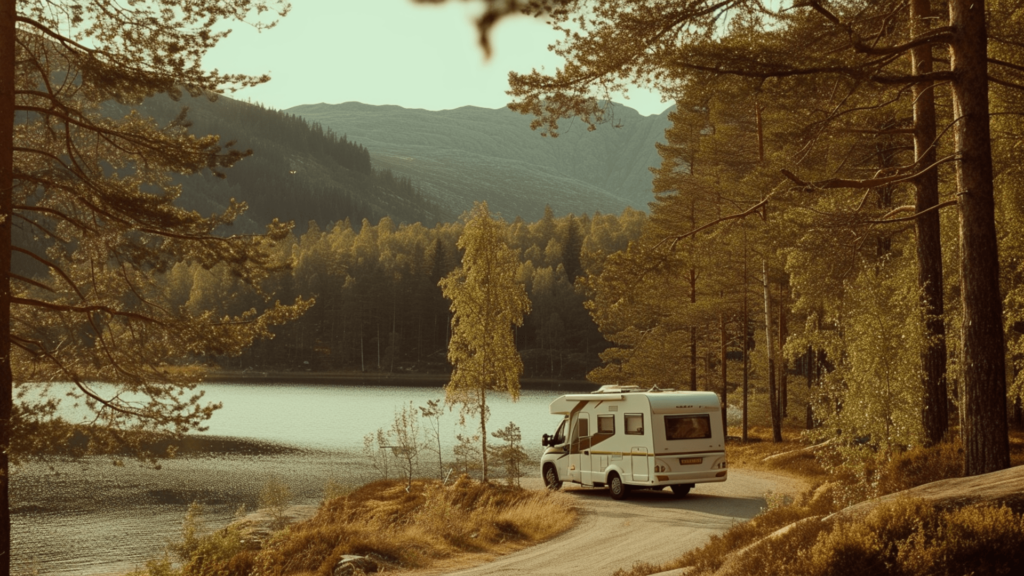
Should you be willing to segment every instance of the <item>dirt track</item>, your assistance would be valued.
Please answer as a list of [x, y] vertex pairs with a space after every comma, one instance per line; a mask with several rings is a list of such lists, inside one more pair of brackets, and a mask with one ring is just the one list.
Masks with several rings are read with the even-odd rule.
[[[732, 469], [726, 483], [700, 484], [685, 498], [675, 498], [671, 492], [634, 491], [626, 501], [613, 501], [605, 489], [564, 488], [577, 501], [582, 511], [580, 523], [568, 532], [548, 542], [522, 550], [472, 568], [443, 572], [455, 576], [556, 575], [585, 574], [589, 576], [610, 576], [616, 569], [629, 567], [637, 560], [658, 563], [666, 562], [706, 542], [711, 535], [723, 532], [734, 523], [752, 518], [765, 506], [764, 495], [769, 492], [793, 494], [804, 488], [801, 481], [768, 473]], [[529, 487], [540, 487], [540, 479], [531, 480]]]

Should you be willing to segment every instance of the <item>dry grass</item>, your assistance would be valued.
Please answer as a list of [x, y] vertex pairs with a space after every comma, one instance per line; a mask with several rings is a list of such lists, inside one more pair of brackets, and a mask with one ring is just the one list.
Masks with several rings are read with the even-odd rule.
[[715, 574], [719, 576], [766, 576], [780, 574], [800, 574], [806, 576], [910, 576], [983, 574], [992, 576], [1018, 574], [1019, 567], [1024, 564], [1024, 517], [1005, 507], [982, 505], [949, 510], [918, 500], [901, 500], [877, 507], [864, 518], [839, 521], [810, 520], [794, 526], [782, 534], [760, 541], [717, 573], [699, 565], [691, 576]]
[[[314, 517], [279, 532], [258, 550], [231, 548], [207, 549], [202, 558], [189, 557], [180, 569], [168, 571], [170, 566], [152, 563], [147, 576], [244, 576], [330, 576], [339, 558], [347, 554], [370, 556], [389, 570], [429, 567], [439, 561], [469, 553], [504, 553], [550, 538], [570, 528], [575, 522], [577, 513], [567, 495], [545, 491], [530, 491], [493, 484], [485, 484], [463, 477], [452, 485], [443, 486], [437, 481], [414, 481], [407, 493], [405, 482], [379, 481], [366, 485], [349, 494], [325, 501]], [[213, 542], [225, 540], [223, 530], [207, 537]]]
[[[813, 451], [796, 452], [809, 446], [800, 438], [804, 429], [794, 428], [784, 428], [782, 432], [784, 441], [780, 443], [772, 442], [772, 428], [752, 427], [748, 429], [748, 438], [747, 442], [731, 441], [727, 443], [726, 450], [730, 467], [777, 472], [793, 475], [813, 481], [823, 480], [828, 476], [815, 457]], [[765, 458], [792, 452], [790, 456], [782, 456], [766, 461]], [[730, 429], [730, 434], [738, 434], [738, 429]]]
[[[818, 520], [854, 503], [943, 479], [962, 477], [962, 449], [958, 441], [906, 451], [885, 459], [866, 459], [854, 467], [839, 462], [836, 453], [808, 462], [806, 454], [763, 461], [766, 457], [797, 449], [803, 445], [789, 441], [778, 444], [770, 442], [770, 429], [751, 429], [751, 443], [729, 445], [730, 466], [789, 472], [815, 481], [815, 486], [789, 505], [771, 507], [748, 523], [738, 524], [720, 536], [713, 536], [708, 544], [660, 567], [640, 563], [616, 576], [641, 576], [684, 566], [692, 567], [691, 576], [715, 574], [719, 576], [749, 576], [780, 573], [835, 576], [877, 574], [906, 576], [960, 574], [1015, 574], [1017, 567], [1024, 564], [1024, 517], [1010, 508], [984, 505], [948, 510], [925, 502], [905, 500], [881, 506], [862, 519], [824, 522]], [[1024, 431], [1010, 432], [1011, 466], [1024, 464]], [[749, 547], [749, 551], [722, 568], [729, 554]], [[769, 535], [789, 525], [784, 534], [765, 540]]]

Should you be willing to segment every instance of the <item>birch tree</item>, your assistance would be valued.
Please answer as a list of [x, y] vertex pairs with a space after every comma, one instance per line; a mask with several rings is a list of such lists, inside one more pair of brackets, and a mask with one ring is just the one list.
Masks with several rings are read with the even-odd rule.
[[522, 360], [515, 346], [514, 327], [522, 326], [524, 314], [529, 312], [530, 304], [525, 289], [517, 280], [519, 265], [517, 255], [507, 246], [505, 225], [490, 216], [486, 203], [479, 203], [472, 211], [457, 245], [463, 252], [462, 266], [441, 280], [440, 285], [446, 298], [451, 300], [452, 334], [447, 356], [454, 369], [446, 389], [446, 403], [462, 405], [463, 416], [479, 416], [483, 477], [487, 481], [487, 421], [489, 414], [486, 399], [488, 390], [507, 393], [516, 401], [519, 395], [519, 378], [523, 370]]

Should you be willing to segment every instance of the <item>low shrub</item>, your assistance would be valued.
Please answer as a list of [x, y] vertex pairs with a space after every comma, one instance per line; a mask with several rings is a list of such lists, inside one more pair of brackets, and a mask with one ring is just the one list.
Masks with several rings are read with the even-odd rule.
[[[725, 567], [717, 576], [765, 576], [785, 573], [809, 576], [916, 576], [982, 574], [995, 576], [1015, 574], [1024, 563], [1024, 517], [1005, 507], [982, 504], [949, 511], [925, 501], [905, 499], [881, 505], [862, 518], [825, 521], [810, 521], [796, 525], [782, 534], [758, 542]], [[702, 567], [696, 567], [693, 576], [714, 573]]]
[[243, 540], [244, 536], [238, 529], [232, 526], [207, 534], [202, 518], [203, 510], [201, 505], [194, 503], [189, 508], [183, 522], [181, 539], [169, 545], [166, 552], [160, 557], [147, 561], [144, 570], [133, 572], [128, 576], [245, 576], [251, 573], [255, 552], [246, 549]]
[[696, 573], [712, 573], [720, 568], [730, 553], [745, 548], [778, 530], [809, 517], [823, 516], [837, 511], [831, 485], [826, 484], [803, 493], [790, 505], [770, 507], [748, 522], [736, 524], [721, 535], [713, 535], [705, 546], [691, 551], [663, 568], [667, 569], [687, 566], [693, 567]]
[[345, 554], [369, 555], [396, 568], [427, 567], [434, 561], [463, 552], [497, 551], [502, 545], [521, 546], [551, 537], [567, 529], [574, 523], [576, 515], [569, 499], [558, 493], [529, 491], [474, 481], [464, 475], [451, 486], [443, 486], [437, 481], [413, 481], [408, 491], [404, 482], [380, 481], [363, 486], [346, 496], [325, 502], [315, 517], [291, 527], [270, 541], [256, 558], [256, 570], [260, 575], [274, 576], [308, 572], [312, 574], [329, 575], [338, 559]]
[[877, 470], [877, 480], [876, 495], [879, 496], [893, 493], [936, 481], [963, 476], [963, 446], [958, 440], [953, 442], [945, 442], [931, 448], [917, 448], [895, 454]]
[[[1024, 563], [1024, 518], [1020, 513], [1024, 505], [980, 505], [948, 510], [932, 504], [906, 499], [880, 506], [859, 520], [821, 520], [844, 507], [875, 497], [890, 494], [939, 480], [962, 477], [962, 448], [958, 440], [927, 448], [917, 448], [888, 455], [862, 451], [821, 450], [818, 454], [826, 480], [797, 498], [791, 505], [770, 506], [750, 522], [736, 525], [720, 536], [713, 536], [707, 544], [658, 569], [692, 566], [691, 576], [706, 574], [746, 576], [786, 573], [808, 575], [861, 576], [868, 574], [910, 576], [968, 574], [1010, 574]], [[1024, 464], [1024, 434], [1011, 434], [1011, 464]], [[748, 447], [746, 455], [770, 453], [772, 448]], [[654, 573], [640, 570], [628, 573], [632, 576]], [[785, 457], [770, 462], [785, 467]], [[784, 534], [766, 538], [785, 526]], [[729, 555], [744, 549], [742, 554]]]
[[190, 510], [181, 541], [170, 548], [179, 562], [167, 555], [147, 563], [147, 568], [134, 576], [242, 576], [331, 575], [339, 557], [349, 554], [369, 556], [390, 569], [427, 567], [434, 561], [467, 552], [505, 552], [557, 535], [572, 526], [577, 516], [570, 497], [548, 491], [529, 491], [501, 485], [478, 482], [464, 476], [448, 487], [437, 481], [414, 481], [407, 487], [406, 481], [378, 481], [361, 487], [348, 494], [325, 500], [314, 517], [278, 532], [258, 549], [248, 548], [237, 528], [231, 527], [203, 535], [198, 506]]
[[612, 576], [647, 576], [651, 574], [655, 574], [663, 571], [663, 566], [651, 564], [643, 561], [636, 561], [629, 570], [623, 569], [617, 569]]

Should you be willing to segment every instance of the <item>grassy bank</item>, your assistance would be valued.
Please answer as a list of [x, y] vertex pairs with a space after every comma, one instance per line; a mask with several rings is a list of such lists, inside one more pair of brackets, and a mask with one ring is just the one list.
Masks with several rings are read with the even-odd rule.
[[[688, 568], [687, 576], [766, 576], [778, 574], [799, 574], [809, 576], [879, 575], [908, 576], [982, 574], [990, 575], [1015, 574], [1024, 563], [1024, 506], [1020, 502], [972, 504], [942, 504], [907, 498], [881, 504], [864, 514], [836, 514], [850, 505], [937, 481], [962, 476], [962, 453], [956, 443], [906, 451], [888, 458], [870, 457], [851, 463], [826, 445], [814, 451], [796, 441], [798, 430], [790, 430], [783, 436], [795, 440], [777, 444], [769, 441], [770, 429], [752, 429], [749, 443], [733, 443], [727, 448], [731, 466], [774, 471], [803, 477], [813, 486], [793, 502], [769, 501], [769, 507], [749, 522], [738, 524], [720, 536], [713, 536], [706, 545], [662, 566], [638, 561], [631, 570], [617, 572], [615, 576], [642, 576], [679, 568]], [[1024, 466], [1024, 432], [1013, 432], [1011, 440], [1011, 466]]]
[[577, 513], [567, 495], [545, 491], [530, 491], [477, 481], [464, 477], [447, 486], [432, 480], [415, 480], [407, 491], [404, 482], [380, 481], [365, 485], [350, 493], [325, 500], [313, 518], [282, 529], [263, 541], [251, 537], [236, 525], [200, 537], [194, 523], [187, 522], [182, 540], [169, 548], [168, 556], [149, 562], [146, 568], [132, 576], [330, 576], [341, 555], [369, 556], [388, 571], [430, 567], [471, 555], [481, 557], [507, 553], [545, 540], [565, 531], [575, 523]]

